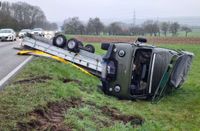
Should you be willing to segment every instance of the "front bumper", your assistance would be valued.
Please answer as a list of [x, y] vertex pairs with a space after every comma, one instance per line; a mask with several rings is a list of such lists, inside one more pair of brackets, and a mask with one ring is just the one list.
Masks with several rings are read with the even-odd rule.
[[4, 36], [0, 36], [0, 40], [3, 41], [7, 41], [12, 40], [12, 36], [5, 36], [7, 37]]

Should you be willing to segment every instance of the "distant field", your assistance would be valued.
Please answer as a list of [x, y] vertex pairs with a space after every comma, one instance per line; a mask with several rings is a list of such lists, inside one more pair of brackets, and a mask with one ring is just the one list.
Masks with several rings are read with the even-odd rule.
[[142, 37], [147, 38], [148, 42], [148, 43], [153, 44], [200, 44], [200, 29], [196, 28], [191, 30], [193, 30], [193, 31], [189, 33], [188, 32], [188, 37], [185, 37], [185, 32], [182, 31], [178, 32], [178, 36], [176, 37], [172, 37], [171, 33], [167, 34], [167, 37], [164, 37], [161, 33], [161, 36], [159, 37], [151, 37], [147, 35], [148, 36], [118, 36], [100, 35], [99, 36], [93, 35], [70, 35], [68, 34], [66, 35], [68, 39], [71, 38], [76, 38], [83, 42], [94, 43], [112, 42], [134, 42], [138, 37]]
[[[192, 32], [188, 33], [188, 37], [200, 37], [200, 29], [192, 29]], [[185, 32], [179, 32], [179, 37], [185, 37]]]
[[[139, 37], [133, 36], [102, 36], [86, 35], [66, 35], [68, 39], [69, 38], [74, 37], [83, 42], [95, 43], [112, 42], [133, 42]], [[148, 39], [148, 43], [153, 44], [200, 44], [200, 37], [144, 37]]]
[[[182, 88], [173, 93], [169, 96], [165, 97], [159, 104], [152, 104], [147, 101], [133, 101], [119, 100], [114, 97], [104, 95], [97, 87], [101, 82], [98, 78], [89, 76], [81, 72], [77, 69], [69, 65], [45, 58], [37, 58], [27, 65], [21, 73], [17, 75], [15, 80], [2, 92], [0, 92], [0, 130], [73, 130], [100, 131], [98, 130], [109, 131], [129, 131], [136, 130], [149, 131], [172, 130], [183, 130], [187, 131], [192, 130], [199, 130], [200, 116], [200, 84], [199, 80], [200, 76], [200, 52], [199, 54], [200, 45], [193, 45], [172, 44], [168, 45], [161, 45], [159, 46], [176, 49], [184, 49], [192, 52], [196, 55], [187, 81]], [[94, 43], [98, 54], [102, 54], [104, 52], [100, 48], [100, 43]], [[129, 121], [130, 117], [135, 118], [135, 120]], [[143, 123], [138, 122], [138, 120], [143, 120]]]

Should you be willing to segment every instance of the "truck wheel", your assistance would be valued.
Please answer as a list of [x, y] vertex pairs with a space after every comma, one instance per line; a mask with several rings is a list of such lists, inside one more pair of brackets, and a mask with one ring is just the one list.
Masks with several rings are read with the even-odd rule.
[[83, 43], [80, 41], [78, 41], [78, 45], [80, 49], [81, 48], [84, 47]]
[[89, 44], [88, 44], [84, 47], [86, 48], [88, 52], [95, 53], [95, 49], [93, 45]]
[[73, 39], [69, 39], [67, 43], [67, 49], [70, 51], [77, 53], [80, 51], [79, 44], [81, 46], [80, 42], [76, 39], [72, 38]]
[[67, 41], [65, 36], [61, 34], [56, 36], [53, 38], [53, 45], [57, 47], [64, 48], [66, 45], [66, 41]]

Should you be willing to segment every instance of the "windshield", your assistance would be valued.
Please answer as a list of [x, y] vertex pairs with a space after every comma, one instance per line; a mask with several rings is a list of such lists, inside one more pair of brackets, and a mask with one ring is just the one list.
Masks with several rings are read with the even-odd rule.
[[0, 33], [11, 33], [13, 31], [9, 30], [0, 30]]

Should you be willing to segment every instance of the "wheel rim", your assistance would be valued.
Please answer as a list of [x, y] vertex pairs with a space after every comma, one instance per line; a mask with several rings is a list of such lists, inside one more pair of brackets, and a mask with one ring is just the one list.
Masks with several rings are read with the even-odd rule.
[[68, 44], [69, 49], [73, 49], [75, 47], [76, 43], [75, 41], [69, 41]]
[[91, 51], [92, 51], [92, 48], [90, 47], [87, 48]]
[[62, 44], [64, 41], [65, 40], [61, 37], [58, 37], [56, 40], [56, 44], [58, 45], [62, 45]]

